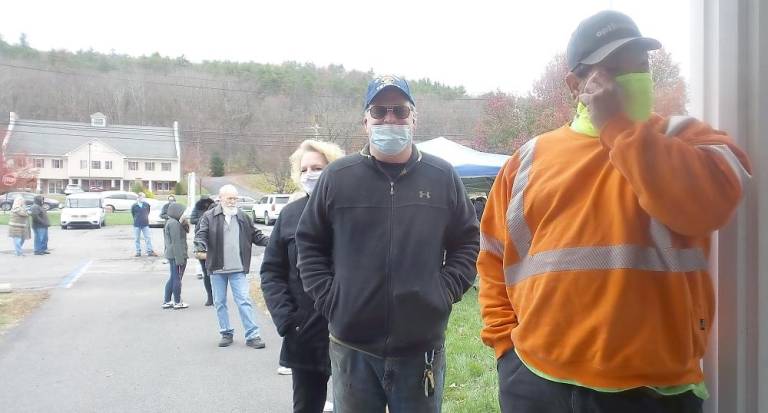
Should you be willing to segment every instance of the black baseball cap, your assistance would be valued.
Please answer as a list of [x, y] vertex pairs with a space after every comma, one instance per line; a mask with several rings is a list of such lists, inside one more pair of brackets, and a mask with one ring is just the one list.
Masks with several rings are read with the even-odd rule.
[[661, 48], [661, 44], [658, 40], [642, 36], [636, 24], [628, 15], [612, 10], [606, 10], [598, 13], [582, 21], [573, 33], [568, 44], [566, 56], [569, 70], [573, 71], [579, 64], [592, 65], [599, 63], [619, 48], [629, 45], [638, 45], [648, 51]]

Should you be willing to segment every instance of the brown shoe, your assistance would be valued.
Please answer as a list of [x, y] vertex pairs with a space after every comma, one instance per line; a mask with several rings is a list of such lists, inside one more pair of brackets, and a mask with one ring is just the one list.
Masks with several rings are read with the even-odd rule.
[[157, 257], [158, 255], [153, 251], [149, 251], [148, 253], [147, 251], [147, 256], [153, 257]]

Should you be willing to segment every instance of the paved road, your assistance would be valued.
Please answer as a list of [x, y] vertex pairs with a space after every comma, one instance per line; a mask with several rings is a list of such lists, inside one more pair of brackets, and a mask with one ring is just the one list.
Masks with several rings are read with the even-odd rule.
[[[160, 258], [134, 258], [130, 226], [119, 226], [99, 230], [67, 231], [52, 227], [50, 237], [54, 253], [48, 256], [13, 257], [7, 244], [0, 251], [0, 282], [13, 282], [16, 287], [50, 289], [52, 297], [20, 324], [0, 338], [0, 398], [3, 412], [156, 412], [167, 411], [190, 412], [290, 412], [290, 377], [276, 375], [280, 341], [271, 322], [262, 312], [256, 314], [267, 345], [266, 350], [255, 350], [245, 347], [238, 316], [230, 310], [230, 315], [237, 332], [234, 346], [221, 349], [216, 346], [218, 339], [216, 316], [212, 308], [202, 306], [204, 296], [203, 283], [195, 278], [195, 267], [189, 269], [184, 279], [183, 297], [191, 306], [185, 310], [161, 310], [162, 290], [167, 277], [167, 267]], [[161, 231], [152, 230], [156, 250], [162, 250]], [[261, 260], [255, 256], [253, 268], [258, 268]], [[260, 256], [263, 249], [257, 247], [254, 254]]]

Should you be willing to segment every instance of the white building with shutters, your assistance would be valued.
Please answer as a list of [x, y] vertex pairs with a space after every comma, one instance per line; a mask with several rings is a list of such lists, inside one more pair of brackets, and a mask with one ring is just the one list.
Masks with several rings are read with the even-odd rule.
[[172, 191], [181, 178], [179, 134], [178, 122], [173, 122], [173, 127], [162, 127], [109, 124], [106, 116], [101, 113], [91, 114], [91, 123], [86, 123], [20, 119], [12, 112], [9, 120], [6, 156], [10, 162], [21, 162], [32, 167], [38, 178], [38, 191], [44, 193], [62, 193], [67, 184], [76, 184], [87, 190], [92, 187], [99, 187], [105, 190], [113, 189], [128, 190], [135, 181], [141, 181], [154, 192]]

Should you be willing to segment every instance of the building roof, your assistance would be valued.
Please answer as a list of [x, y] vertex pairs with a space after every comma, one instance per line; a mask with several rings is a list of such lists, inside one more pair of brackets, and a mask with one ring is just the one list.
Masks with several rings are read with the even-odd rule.
[[7, 153], [37, 155], [62, 156], [90, 142], [96, 140], [113, 148], [128, 158], [178, 159], [173, 128], [167, 127], [136, 126], [130, 125], [109, 125], [105, 127], [95, 127], [88, 123], [32, 120], [19, 119], [15, 123], [7, 148]]

